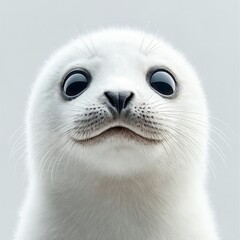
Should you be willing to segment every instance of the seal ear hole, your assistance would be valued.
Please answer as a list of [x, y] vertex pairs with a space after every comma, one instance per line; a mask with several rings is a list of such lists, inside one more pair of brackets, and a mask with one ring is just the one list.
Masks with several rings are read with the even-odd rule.
[[81, 69], [74, 70], [68, 73], [64, 79], [62, 87], [62, 91], [63, 95], [66, 100], [71, 100], [79, 96], [82, 92], [86, 90], [86, 89], [89, 85], [91, 78], [90, 73], [85, 70]]

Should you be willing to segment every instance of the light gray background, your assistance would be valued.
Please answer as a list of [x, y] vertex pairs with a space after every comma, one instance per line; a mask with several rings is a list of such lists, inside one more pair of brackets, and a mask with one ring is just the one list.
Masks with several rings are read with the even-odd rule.
[[[222, 239], [231, 240], [239, 240], [240, 215], [239, 200], [240, 187], [239, 180], [239, 108], [239, 84], [240, 80], [238, 68], [239, 64], [239, 11], [238, 0], [203, 0], [199, 1], [187, 0], [148, 1], [132, 0], [112, 1], [108, 0], [98, 1], [88, 0], [84, 1], [76, 0], [71, 1], [45, 0], [33, 1], [29, 0], [19, 1], [6, 0], [1, 2], [0, 69], [0, 90], [0, 122], [0, 159], [1, 163], [0, 172], [0, 240], [11, 240], [16, 227], [18, 210], [22, 203], [27, 182], [24, 177], [24, 158], [21, 157], [23, 149], [19, 151], [10, 159], [10, 149], [19, 135], [21, 140], [22, 128], [9, 141], [10, 137], [23, 121], [30, 88], [41, 66], [51, 53], [70, 39], [77, 36], [77, 32], [86, 32], [86, 29], [93, 30], [99, 27], [128, 25], [155, 32], [159, 29], [159, 33], [181, 50], [195, 67], [201, 78], [206, 91], [212, 116], [226, 123], [229, 127], [217, 120], [212, 120], [212, 124], [222, 130], [229, 138], [232, 149], [228, 149], [224, 141], [215, 134], [212, 135], [213, 140], [217, 143], [227, 159], [227, 167], [213, 148], [210, 149], [210, 155], [215, 167], [215, 175], [210, 170], [208, 183], [211, 202], [215, 213], [219, 231]], [[17, 161], [16, 171], [14, 170]]]

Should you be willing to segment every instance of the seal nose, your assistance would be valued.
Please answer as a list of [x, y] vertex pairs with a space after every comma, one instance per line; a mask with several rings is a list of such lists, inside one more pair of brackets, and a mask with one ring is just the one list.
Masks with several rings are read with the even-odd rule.
[[126, 108], [126, 107], [132, 98], [134, 94], [132, 92], [128, 91], [116, 92], [111, 91], [108, 91], [104, 92], [105, 95], [112, 107], [116, 109], [120, 115], [122, 109]]

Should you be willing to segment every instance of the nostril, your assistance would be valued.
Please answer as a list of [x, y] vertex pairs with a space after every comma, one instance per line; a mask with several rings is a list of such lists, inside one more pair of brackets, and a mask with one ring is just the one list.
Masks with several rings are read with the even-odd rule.
[[105, 94], [105, 95], [112, 106], [115, 106], [116, 104], [116, 94], [115, 96], [114, 92], [108, 91], [103, 93]]
[[133, 97], [134, 94], [132, 92], [128, 92], [126, 95], [126, 97], [125, 101], [123, 105], [123, 108], [127, 108], [126, 107]]
[[127, 107], [127, 106], [131, 100], [134, 94], [132, 92], [128, 91], [119, 92], [107, 91], [108, 92], [104, 92], [104, 94], [108, 100], [111, 106], [111, 108], [115, 108], [118, 112], [119, 114], [122, 110], [123, 109]]

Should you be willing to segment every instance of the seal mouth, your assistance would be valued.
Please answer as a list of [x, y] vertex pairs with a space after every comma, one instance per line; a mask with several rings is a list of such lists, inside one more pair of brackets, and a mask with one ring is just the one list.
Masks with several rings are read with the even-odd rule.
[[147, 144], [152, 144], [161, 142], [161, 140], [158, 140], [153, 138], [149, 138], [141, 135], [130, 129], [126, 127], [120, 126], [113, 126], [115, 127], [111, 127], [100, 133], [92, 137], [83, 139], [77, 139], [73, 138], [74, 141], [78, 143], [84, 144], [85, 143], [89, 144], [90, 143], [98, 143], [103, 141], [112, 137], [116, 137], [125, 139], [126, 140], [133, 140], [140, 143]]

